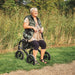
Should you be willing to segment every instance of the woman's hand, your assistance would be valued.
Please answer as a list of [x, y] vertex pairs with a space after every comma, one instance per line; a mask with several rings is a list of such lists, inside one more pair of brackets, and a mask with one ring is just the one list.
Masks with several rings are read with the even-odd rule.
[[40, 33], [43, 33], [44, 29], [43, 26], [40, 30]]
[[37, 28], [33, 27], [33, 29], [36, 33], [37, 32]]

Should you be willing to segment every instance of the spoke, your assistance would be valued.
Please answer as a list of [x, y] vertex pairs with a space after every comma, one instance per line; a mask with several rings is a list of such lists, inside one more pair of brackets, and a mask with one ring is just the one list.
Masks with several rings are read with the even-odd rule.
[[33, 60], [28, 61], [31, 63], [32, 61]]
[[20, 51], [19, 53], [18, 51], [18, 59], [19, 57]]
[[33, 60], [33, 57], [29, 57], [28, 60], [29, 63], [33, 62], [34, 58]]
[[19, 53], [17, 54], [18, 58], [22, 58], [22, 53], [21, 52], [17, 52]]
[[19, 57], [21, 57], [21, 53], [20, 52]]

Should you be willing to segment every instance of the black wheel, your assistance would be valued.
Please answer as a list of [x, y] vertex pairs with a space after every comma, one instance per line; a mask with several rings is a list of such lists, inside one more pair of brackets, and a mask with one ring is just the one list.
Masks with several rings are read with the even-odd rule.
[[31, 64], [35, 65], [35, 59], [33, 55], [31, 54], [30, 53], [27, 57], [27, 63], [31, 63]]
[[22, 51], [18, 50], [15, 54], [15, 57], [22, 60], [24, 59], [24, 53]]
[[51, 59], [51, 57], [49, 53], [47, 52], [45, 52], [44, 59], [49, 60]]
[[33, 54], [33, 50], [32, 48], [29, 52], [29, 54]]

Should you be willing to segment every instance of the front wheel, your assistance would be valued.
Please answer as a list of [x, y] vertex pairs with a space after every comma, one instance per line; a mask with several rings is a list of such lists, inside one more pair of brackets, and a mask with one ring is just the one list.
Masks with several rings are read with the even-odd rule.
[[22, 51], [18, 50], [15, 54], [15, 57], [22, 60], [24, 59], [24, 53]]

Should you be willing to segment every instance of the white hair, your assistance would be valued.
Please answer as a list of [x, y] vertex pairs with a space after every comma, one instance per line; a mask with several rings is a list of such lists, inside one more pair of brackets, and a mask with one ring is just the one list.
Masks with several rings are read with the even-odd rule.
[[33, 11], [33, 10], [37, 10], [37, 11], [39, 10], [35, 7], [34, 7], [30, 9], [30, 13], [34, 12]]

